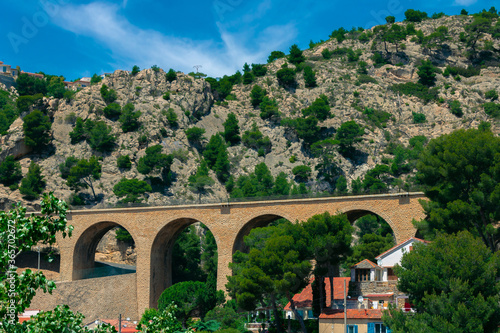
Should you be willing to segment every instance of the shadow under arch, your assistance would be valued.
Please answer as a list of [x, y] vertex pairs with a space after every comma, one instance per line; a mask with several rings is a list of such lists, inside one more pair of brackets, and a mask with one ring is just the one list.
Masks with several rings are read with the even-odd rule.
[[244, 252], [248, 252], [248, 249], [244, 243], [243, 239], [250, 233], [252, 229], [257, 228], [264, 227], [275, 221], [279, 219], [285, 219], [290, 220], [284, 216], [276, 214], [263, 214], [252, 218], [246, 223], [244, 225], [240, 230], [235, 238], [232, 250], [232, 254], [239, 250], [239, 251]]
[[[72, 280], [78, 280], [86, 278], [86, 274], [91, 270], [95, 268], [95, 255], [97, 247], [100, 241], [107, 232], [116, 227], [121, 227], [125, 229], [123, 226], [118, 223], [109, 221], [104, 221], [102, 222], [97, 222], [89, 227], [81, 234], [76, 243], [73, 252], [73, 267]], [[135, 243], [135, 238], [131, 235], [134, 240]]]
[[[151, 248], [150, 282], [150, 308], [157, 308], [158, 301], [163, 291], [172, 285], [172, 256], [173, 248], [178, 236], [185, 228], [194, 223], [198, 222], [203, 223], [202, 221], [192, 218], [176, 218], [166, 223], [156, 235]], [[207, 228], [209, 227], [205, 224], [204, 224]]]
[[367, 215], [377, 215], [387, 222], [391, 229], [393, 234], [398, 242], [398, 231], [395, 226], [392, 220], [385, 214], [376, 210], [369, 208], [355, 207], [351, 207], [346, 209], [341, 210], [338, 212], [346, 215], [350, 223], [352, 224], [359, 219]]

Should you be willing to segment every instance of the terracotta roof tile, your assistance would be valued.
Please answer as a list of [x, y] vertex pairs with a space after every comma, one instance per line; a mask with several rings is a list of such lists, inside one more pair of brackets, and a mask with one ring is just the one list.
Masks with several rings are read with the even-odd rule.
[[[313, 297], [311, 285], [315, 278], [311, 278], [310, 283], [303, 289], [301, 293], [295, 294], [293, 298], [295, 305], [296, 309], [303, 308], [312, 307], [312, 301]], [[349, 287], [350, 277], [335, 277], [333, 282], [334, 294], [334, 299], [344, 299], [344, 279], [346, 282], [346, 295], [349, 291]], [[329, 307], [331, 306], [330, 297], [330, 282], [329, 278], [324, 278], [325, 288], [325, 292], [327, 296], [326, 306]], [[291, 310], [289, 302], [285, 307], [284, 310], [289, 311]]]

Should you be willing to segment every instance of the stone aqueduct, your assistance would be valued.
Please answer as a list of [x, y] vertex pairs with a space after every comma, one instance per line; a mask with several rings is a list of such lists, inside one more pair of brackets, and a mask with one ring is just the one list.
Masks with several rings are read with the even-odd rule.
[[[49, 307], [57, 303], [73, 304], [74, 310], [83, 312], [89, 320], [98, 313], [117, 317], [121, 305], [128, 304], [128, 316], [137, 318], [146, 308], [155, 307], [163, 290], [171, 284], [171, 250], [178, 234], [186, 227], [195, 222], [201, 222], [209, 228], [216, 239], [218, 250], [217, 288], [225, 291], [226, 276], [232, 274], [227, 264], [231, 261], [233, 252], [241, 248], [244, 236], [248, 234], [252, 228], [264, 226], [279, 218], [285, 218], [291, 221], [302, 221], [325, 211], [335, 214], [339, 212], [346, 214], [351, 222], [367, 214], [377, 214], [387, 221], [393, 230], [397, 243], [415, 235], [416, 231], [411, 221], [425, 217], [418, 200], [425, 198], [422, 193], [372, 195], [268, 201], [180, 206], [113, 209], [79, 210], [69, 212], [67, 221], [75, 227], [71, 238], [57, 238], [61, 256], [60, 271], [61, 286], [73, 280], [71, 292], [57, 295], [59, 287], [53, 296], [40, 294], [35, 298], [32, 308], [40, 308]], [[117, 292], [102, 291], [97, 295], [86, 294], [81, 288], [92, 289], [101, 284], [113, 284], [115, 277], [81, 280], [83, 271], [93, 267], [96, 248], [102, 236], [108, 231], [117, 226], [122, 226], [131, 234], [135, 242], [137, 256], [136, 273], [130, 283], [132, 287], [114, 286]], [[104, 302], [85, 303], [84, 297], [114, 298], [115, 294], [120, 300], [109, 299]]]

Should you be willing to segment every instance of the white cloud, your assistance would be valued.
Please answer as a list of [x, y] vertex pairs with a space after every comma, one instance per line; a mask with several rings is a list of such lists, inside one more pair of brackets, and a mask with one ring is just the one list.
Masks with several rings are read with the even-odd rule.
[[[250, 33], [231, 33], [221, 24], [217, 24], [223, 44], [211, 41], [167, 36], [157, 31], [143, 29], [132, 24], [123, 16], [119, 12], [121, 6], [100, 2], [94, 2], [83, 5], [67, 5], [62, 7], [58, 16], [54, 18], [54, 23], [63, 28], [76, 34], [92, 38], [111, 51], [117, 66], [124, 66], [128, 68], [135, 64], [150, 66], [154, 64], [167, 69], [171, 67], [178, 70], [191, 71], [193, 65], [203, 65], [201, 71], [210, 75], [217, 76], [234, 73], [236, 69], [240, 69], [245, 61], [254, 62], [264, 58], [271, 50], [276, 49], [287, 43], [296, 36], [295, 28], [291, 25], [277, 26], [268, 27], [258, 34], [259, 40], [265, 37], [265, 42], [258, 43], [256, 47], [251, 49], [244, 46], [249, 44]], [[122, 5], [126, 5], [127, 0]]]
[[477, 0], [455, 0], [455, 5], [468, 6], [473, 4], [477, 2]]

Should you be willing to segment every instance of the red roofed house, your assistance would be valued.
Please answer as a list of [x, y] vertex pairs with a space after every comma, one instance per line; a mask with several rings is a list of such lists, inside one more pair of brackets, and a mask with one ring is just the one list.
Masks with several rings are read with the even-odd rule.
[[[372, 309], [347, 309], [346, 315], [343, 310], [336, 310], [328, 309], [321, 314], [319, 318], [319, 333], [342, 333], [346, 332], [349, 333], [391, 333], [390, 329], [386, 328], [381, 319], [382, 315], [382, 310]], [[345, 328], [345, 321], [347, 324], [347, 331]]]
[[[349, 282], [350, 278], [340, 277], [335, 277], [333, 282], [334, 298], [334, 302], [333, 307], [330, 300], [330, 283], [329, 278], [325, 278], [325, 286], [326, 308], [343, 309], [344, 297], [344, 280], [346, 287], [346, 296], [349, 292]], [[301, 293], [294, 295], [293, 300], [296, 308], [300, 315], [305, 319], [309, 319], [314, 318], [312, 311], [313, 294], [312, 287], [313, 278], [311, 282], [303, 289]], [[295, 315], [291, 309], [289, 302], [284, 309], [286, 312], [286, 318], [295, 319]], [[353, 307], [357, 307], [357, 301], [355, 300], [348, 299], [348, 308]]]

